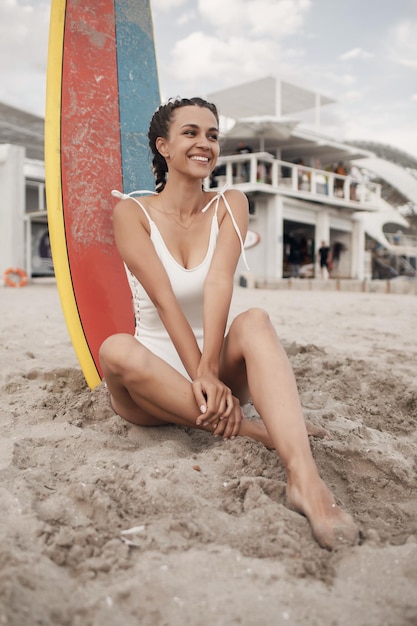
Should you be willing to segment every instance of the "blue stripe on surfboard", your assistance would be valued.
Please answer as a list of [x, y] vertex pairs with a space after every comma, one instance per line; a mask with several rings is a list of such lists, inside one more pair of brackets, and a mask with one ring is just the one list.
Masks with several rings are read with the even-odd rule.
[[138, 189], [153, 189], [155, 180], [151, 170], [151, 156], [148, 144], [147, 134], [151, 117], [160, 102], [159, 88], [150, 4], [149, 0], [115, 0], [115, 13], [118, 75], [122, 166], [123, 178], [123, 191], [128, 192]]

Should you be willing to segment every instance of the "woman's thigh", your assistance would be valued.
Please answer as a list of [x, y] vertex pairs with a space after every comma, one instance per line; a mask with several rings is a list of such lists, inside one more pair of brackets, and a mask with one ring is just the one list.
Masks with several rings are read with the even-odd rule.
[[152, 353], [133, 337], [121, 334], [110, 337], [106, 340], [100, 350], [100, 358], [105, 379], [111, 396], [112, 406], [117, 413], [129, 421], [146, 426], [156, 426], [168, 423], [178, 423], [186, 425], [193, 425], [199, 413], [192, 390], [191, 383], [164, 361]]

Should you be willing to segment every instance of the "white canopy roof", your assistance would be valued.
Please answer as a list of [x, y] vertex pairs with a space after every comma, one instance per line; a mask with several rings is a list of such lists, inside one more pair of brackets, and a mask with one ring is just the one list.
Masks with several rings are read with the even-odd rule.
[[304, 88], [272, 76], [268, 76], [260, 79], [207, 94], [208, 99], [216, 104], [220, 114], [227, 117], [238, 118], [260, 115], [270, 115], [280, 117], [303, 111], [320, 108], [325, 105], [334, 103], [337, 101], [315, 91]]

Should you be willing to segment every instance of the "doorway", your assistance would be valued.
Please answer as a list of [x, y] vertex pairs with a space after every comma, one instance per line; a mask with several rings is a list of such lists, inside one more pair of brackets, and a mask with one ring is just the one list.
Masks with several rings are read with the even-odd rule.
[[284, 242], [283, 251], [283, 277], [288, 278], [292, 277], [297, 278], [309, 278], [314, 277], [314, 268], [315, 246], [314, 238], [315, 230], [314, 225], [288, 220], [284, 220], [284, 234], [283, 238]]

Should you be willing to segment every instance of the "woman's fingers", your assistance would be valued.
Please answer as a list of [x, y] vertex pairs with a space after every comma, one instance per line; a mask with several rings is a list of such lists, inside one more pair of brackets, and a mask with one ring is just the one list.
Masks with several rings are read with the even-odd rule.
[[226, 407], [224, 412], [221, 418], [222, 420], [230, 418], [233, 412], [235, 404], [235, 400], [232, 394], [230, 389], [228, 389], [228, 392], [226, 396]]
[[207, 411], [207, 399], [205, 395], [201, 386], [197, 380], [192, 383], [192, 388], [195, 399], [201, 413], [201, 414], [205, 414]]
[[221, 420], [229, 417], [233, 409], [233, 402], [230, 389], [224, 385], [220, 380], [210, 381], [202, 379], [193, 382], [193, 390], [195, 398], [201, 414], [196, 421], [197, 425], [212, 425]]
[[242, 415], [242, 411], [238, 399], [233, 396], [231, 390], [218, 379], [212, 376], [202, 376], [192, 382], [192, 386], [195, 399], [200, 411], [200, 415], [196, 418], [196, 425], [210, 430], [216, 436], [220, 436], [227, 439], [237, 436], [239, 432]]
[[227, 419], [226, 426], [223, 432], [223, 439], [233, 438], [238, 435], [242, 418], [242, 410], [238, 401], [235, 397], [234, 400], [234, 407], [232, 415]]
[[227, 425], [227, 422], [223, 420], [219, 420], [221, 421], [215, 422], [214, 427], [213, 434], [215, 437], [219, 437], [224, 435], [224, 432]]
[[239, 433], [241, 421], [242, 421], [243, 413], [239, 401], [235, 398], [233, 398], [233, 409], [232, 413], [228, 418], [222, 419], [211, 424], [211, 428], [213, 428], [213, 435], [217, 437], [221, 435], [223, 439], [228, 439], [236, 437]]

